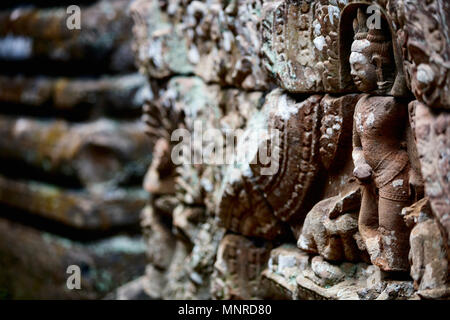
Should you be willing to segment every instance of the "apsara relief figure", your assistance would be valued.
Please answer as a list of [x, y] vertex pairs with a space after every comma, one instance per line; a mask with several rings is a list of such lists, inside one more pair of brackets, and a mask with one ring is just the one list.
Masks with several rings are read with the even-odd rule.
[[387, 95], [393, 84], [395, 72], [395, 64], [388, 26], [384, 20], [380, 28], [367, 26], [367, 17], [362, 10], [358, 9], [357, 16], [353, 23], [355, 34], [349, 59], [353, 81], [358, 90], [364, 93], [356, 105], [354, 117], [353, 138], [353, 150], [354, 174], [362, 186], [362, 200], [358, 223], [360, 232], [372, 262], [385, 271], [407, 271], [409, 267], [407, 258], [409, 247], [408, 239], [409, 232], [401, 216], [402, 208], [410, 204], [410, 188], [409, 179], [410, 163], [406, 149], [405, 136], [408, 114], [407, 104], [400, 99]]

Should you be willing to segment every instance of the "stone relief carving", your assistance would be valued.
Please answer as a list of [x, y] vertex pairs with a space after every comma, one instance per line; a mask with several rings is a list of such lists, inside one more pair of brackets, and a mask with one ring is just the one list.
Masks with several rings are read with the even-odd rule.
[[387, 271], [404, 271], [408, 269], [406, 254], [408, 250], [408, 231], [400, 215], [401, 210], [410, 203], [409, 176], [410, 165], [406, 148], [402, 146], [405, 138], [405, 129], [407, 121], [407, 104], [393, 97], [382, 96], [391, 90], [395, 73], [392, 69], [393, 63], [393, 56], [391, 52], [392, 41], [386, 33], [386, 29], [367, 28], [367, 18], [362, 9], [358, 9], [354, 22], [354, 40], [351, 47], [351, 54], [349, 60], [352, 75], [355, 85], [360, 91], [365, 93], [358, 102], [355, 110], [353, 134], [353, 147], [354, 175], [361, 182], [363, 191], [361, 209], [359, 213], [359, 230], [374, 264]]
[[[256, 129], [280, 131], [278, 169], [274, 175], [262, 175], [263, 165], [258, 163], [182, 165], [174, 170], [173, 190], [161, 192], [154, 202], [155, 208], [164, 208], [164, 195], [175, 199], [168, 207], [175, 235], [186, 245], [184, 259], [194, 256], [195, 239], [211, 225], [213, 230], [222, 230], [222, 236], [215, 239], [212, 250], [217, 250], [210, 292], [214, 298], [248, 298], [253, 297], [395, 299], [440, 298], [448, 296], [449, 186], [447, 177], [450, 165], [447, 105], [448, 32], [436, 22], [446, 21], [449, 10], [447, 3], [437, 0], [415, 5], [417, 1], [268, 1], [263, 4], [245, 0], [245, 5], [261, 9], [260, 21], [238, 19], [241, 1], [233, 1], [216, 8], [192, 1], [188, 10], [172, 5], [158, 7], [169, 26], [188, 26], [189, 45], [197, 48], [200, 61], [177, 87], [174, 69], [164, 75], [171, 77], [160, 102], [176, 104], [184, 113], [183, 128], [193, 131], [193, 119], [199, 119], [208, 127], [222, 130], [241, 129], [244, 134]], [[375, 12], [380, 12], [381, 29], [369, 28], [367, 8], [373, 4]], [[200, 100], [191, 99], [193, 94], [181, 88], [196, 80], [204, 92]], [[254, 55], [239, 35], [253, 39], [255, 28], [261, 33]], [[213, 17], [227, 15], [226, 35], [218, 35]], [[254, 140], [250, 161], [267, 145], [267, 138]], [[270, 79], [261, 76], [259, 85], [256, 79], [263, 66], [281, 88], [270, 88]], [[194, 296], [203, 286], [191, 278], [186, 285]], [[169, 141], [163, 136], [159, 152], [167, 158]], [[205, 280], [212, 264], [204, 263], [209, 267], [197, 273]], [[419, 27], [417, 17], [423, 17], [428, 28]], [[235, 159], [248, 149], [238, 147], [234, 154]], [[230, 50], [226, 42], [228, 36], [234, 39]], [[244, 269], [237, 267], [238, 261], [249, 264]], [[220, 63], [229, 60], [234, 62], [233, 66]], [[147, 66], [154, 78], [161, 78]], [[149, 122], [154, 128], [161, 124]], [[146, 33], [141, 39], [150, 40]], [[241, 91], [250, 88], [256, 92]]]
[[[140, 212], [148, 263], [144, 276], [133, 281], [152, 298], [177, 299], [449, 299], [450, 165], [450, 0], [121, 0], [83, 1], [82, 30], [67, 32], [65, 8], [48, 8], [36, 0], [36, 8], [0, 9], [0, 21], [0, 101], [5, 106], [0, 117], [0, 199], [6, 216], [0, 219], [0, 259], [20, 262], [19, 271], [31, 274], [40, 284], [50, 270], [61, 270], [63, 257], [100, 269], [88, 276], [83, 297], [99, 297], [110, 284], [94, 287], [101, 270], [114, 272], [111, 283], [121, 283], [124, 260], [129, 280], [143, 264], [145, 249], [134, 235], [130, 239], [135, 252], [124, 252], [121, 232], [137, 226]], [[33, 229], [38, 225], [22, 226], [22, 211], [35, 219], [63, 225], [84, 243], [70, 244], [64, 230], [62, 240]], [[216, 149], [226, 145], [229, 131], [246, 135], [259, 130], [267, 134], [241, 141], [231, 153], [233, 161], [249, 155], [243, 162], [215, 163]], [[58, 296], [60, 289], [45, 283], [36, 295]], [[48, 263], [27, 266], [27, 258], [39, 251]], [[253, 162], [268, 150], [280, 156], [267, 163]], [[181, 149], [175, 130], [190, 138], [186, 149]], [[134, 74], [131, 41], [141, 75]], [[134, 40], [130, 35], [129, 5], [134, 22]], [[144, 100], [143, 122], [134, 121]], [[84, 237], [92, 232], [103, 239], [91, 241]], [[18, 270], [15, 266], [5, 274], [15, 279]], [[0, 261], [0, 297], [4, 268]], [[145, 172], [144, 191], [138, 184]], [[273, 132], [280, 132], [279, 140], [271, 140]], [[276, 170], [267, 176], [264, 171], [272, 166]], [[174, 161], [181, 150], [183, 163]], [[368, 21], [381, 23], [375, 30]], [[144, 122], [151, 141], [143, 133]], [[9, 169], [21, 162], [18, 171]], [[35, 290], [34, 280], [26, 285]]]
[[445, 235], [436, 220], [431, 210], [428, 199], [424, 198], [410, 207], [404, 208], [402, 214], [406, 222], [412, 229], [410, 236], [410, 241], [411, 247], [409, 255], [409, 259], [411, 266], [410, 274], [414, 281], [414, 285], [417, 290], [419, 295], [428, 298], [435, 298], [448, 297], [450, 293], [448, 282], [449, 265], [448, 264], [448, 247], [446, 243]]
[[[361, 1], [355, 0], [333, 1], [275, 1], [264, 4], [262, 27], [262, 52], [264, 65], [282, 88], [290, 92], [305, 93], [317, 93], [325, 91], [331, 93], [343, 93], [356, 90], [345, 67], [348, 57], [342, 55], [342, 48], [350, 44], [345, 41], [350, 41], [346, 34], [352, 31], [352, 24], [345, 18], [347, 14], [353, 14], [354, 8], [363, 7], [366, 11], [369, 5], [377, 5], [369, 10], [372, 14], [378, 12], [388, 18], [390, 30], [392, 34], [400, 33], [399, 25], [394, 23], [397, 12], [403, 0], [391, 1], [388, 7], [385, 1]], [[406, 86], [406, 78], [404, 74], [402, 48], [400, 42], [396, 42], [393, 47], [396, 69], [396, 75], [392, 90], [393, 96], [403, 96], [408, 94]], [[345, 21], [341, 26], [341, 16]]]
[[175, 1], [140, 0], [132, 4], [132, 14], [135, 21], [135, 50], [138, 62], [145, 73], [157, 79], [178, 75], [188, 75], [193, 73], [202, 78], [205, 82], [223, 85], [230, 85], [249, 90], [267, 90], [269, 82], [265, 71], [262, 67], [258, 53], [261, 44], [258, 29], [262, 6], [262, 0], [236, 0], [228, 2], [220, 0], [215, 0], [208, 2], [183, 0]]
[[297, 246], [301, 249], [307, 252], [319, 254], [330, 261], [347, 261], [354, 262], [362, 260], [365, 254], [365, 250], [360, 250], [357, 243], [358, 219], [358, 213], [361, 203], [361, 193], [358, 186], [355, 186], [350, 192], [323, 200], [316, 205], [308, 214], [304, 222], [301, 235], [300, 235]]
[[261, 273], [267, 263], [272, 245], [264, 242], [256, 243], [242, 236], [236, 235], [228, 235], [224, 237], [219, 246], [217, 254], [217, 260], [214, 266], [212, 294], [215, 298], [224, 299], [248, 299], [252, 297], [264, 295], [264, 291], [257, 285], [261, 277]]
[[[246, 166], [229, 166], [225, 174], [218, 201], [217, 213], [225, 227], [248, 236], [256, 236], [272, 239], [288, 234], [286, 230], [286, 223], [295, 229], [298, 224], [303, 222], [305, 216], [316, 200], [323, 178], [322, 169], [329, 167], [346, 141], [351, 140], [351, 134], [345, 133], [344, 129], [351, 130], [351, 120], [357, 95], [349, 95], [337, 98], [329, 96], [314, 95], [299, 103], [287, 94], [278, 89], [266, 95], [266, 102], [260, 113], [248, 122], [247, 130], [253, 130], [262, 126], [267, 130], [276, 129], [280, 131], [279, 156], [276, 165], [278, 169], [274, 175], [261, 174], [262, 164], [255, 162]], [[238, 148], [237, 153], [242, 152], [248, 152], [246, 148]], [[258, 141], [261, 145], [265, 145], [266, 141]]]
[[[316, 66], [317, 61], [316, 56], [323, 50], [327, 50], [326, 40], [331, 46], [332, 40], [321, 36], [320, 29], [322, 24], [330, 23], [334, 25], [335, 20], [329, 21], [324, 15], [328, 9], [318, 8], [319, 17], [314, 17], [314, 5], [309, 1], [294, 2], [290, 1], [279, 1], [272, 3], [268, 3], [265, 8], [265, 16], [263, 22], [263, 45], [262, 52], [266, 68], [278, 81], [283, 88], [293, 92], [320, 92], [324, 90], [321, 70], [325, 68], [325, 63], [321, 61], [320, 66]], [[313, 27], [316, 42], [312, 41]], [[331, 69], [327, 62], [326, 68]]]
[[415, 126], [415, 134], [417, 141], [417, 148], [419, 153], [421, 170], [425, 186], [426, 193], [429, 198], [431, 206], [436, 217], [447, 234], [447, 238], [450, 233], [450, 217], [449, 215], [450, 209], [448, 201], [450, 193], [450, 185], [446, 177], [450, 163], [449, 156], [449, 149], [450, 133], [448, 128], [450, 119], [449, 115], [445, 113], [437, 114], [433, 113], [427, 106], [417, 101], [413, 101], [410, 106], [413, 110]]
[[417, 99], [432, 108], [437, 108], [448, 109], [450, 106], [450, 95], [449, 91], [450, 77], [449, 69], [450, 41], [448, 35], [448, 31], [444, 26], [448, 25], [450, 14], [449, 6], [448, 2], [444, 0], [422, 1], [412, 1], [398, 0], [392, 1], [391, 8], [392, 15], [398, 26], [397, 36], [403, 48], [404, 64], [405, 73], [408, 75], [409, 83], [411, 90]]

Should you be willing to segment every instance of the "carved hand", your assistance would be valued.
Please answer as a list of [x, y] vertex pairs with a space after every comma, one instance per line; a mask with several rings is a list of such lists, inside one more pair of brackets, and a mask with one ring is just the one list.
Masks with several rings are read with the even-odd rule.
[[372, 171], [371, 167], [367, 164], [362, 164], [360, 165], [355, 167], [353, 173], [356, 178], [362, 182], [367, 182], [367, 181], [372, 175]]

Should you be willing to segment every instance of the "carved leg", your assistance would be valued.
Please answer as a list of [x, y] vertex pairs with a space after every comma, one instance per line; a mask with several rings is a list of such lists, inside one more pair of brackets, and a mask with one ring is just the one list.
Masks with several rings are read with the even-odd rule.
[[376, 237], [378, 228], [378, 218], [377, 197], [375, 193], [374, 187], [371, 185], [362, 185], [362, 198], [360, 211], [358, 221], [358, 228], [361, 235], [364, 240], [371, 238]]
[[407, 271], [409, 268], [408, 256], [409, 250], [409, 236], [410, 232], [408, 227], [407, 227], [401, 214], [402, 209], [410, 204], [409, 195], [409, 191], [408, 170], [404, 170], [390, 183], [380, 189], [379, 210], [379, 233], [381, 237], [382, 245], [382, 249], [381, 258], [375, 262], [383, 271]]
[[374, 263], [377, 265], [384, 271], [408, 271], [409, 267], [408, 259], [409, 247], [409, 231], [405, 224], [401, 215], [401, 212], [403, 208], [409, 205], [409, 201], [396, 201], [379, 197], [379, 213], [380, 223], [379, 232], [381, 237], [382, 247], [381, 257]]
[[363, 240], [368, 253], [372, 262], [380, 255], [380, 241], [378, 233], [378, 201], [374, 186], [369, 184], [362, 186], [362, 199], [360, 211], [358, 219], [358, 229], [361, 236]]

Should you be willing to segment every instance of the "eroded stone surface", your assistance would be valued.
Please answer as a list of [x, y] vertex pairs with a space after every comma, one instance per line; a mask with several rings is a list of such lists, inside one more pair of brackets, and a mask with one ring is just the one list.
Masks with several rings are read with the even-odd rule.
[[424, 198], [410, 207], [404, 209], [402, 213], [405, 217], [406, 222], [413, 228], [410, 235], [410, 242], [411, 246], [409, 254], [409, 258], [411, 265], [411, 275], [414, 280], [415, 289], [417, 289], [420, 296], [431, 299], [442, 298], [447, 298], [450, 294], [448, 283], [448, 276], [449, 272], [448, 259], [448, 247], [446, 244], [445, 234], [433, 215], [428, 199]]
[[359, 249], [357, 244], [358, 220], [357, 212], [359, 211], [361, 203], [361, 195], [359, 186], [355, 186], [350, 192], [323, 200], [317, 204], [308, 214], [304, 222], [301, 234], [297, 244], [299, 248], [307, 252], [319, 254], [328, 260], [335, 261], [349, 261], [353, 262], [361, 260], [365, 253]]
[[103, 70], [124, 71], [133, 69], [134, 59], [131, 48], [131, 34], [132, 20], [127, 14], [127, 9], [130, 4], [129, 0], [115, 0], [111, 1], [100, 1], [90, 6], [82, 7], [80, 19], [84, 26], [80, 29], [71, 30], [67, 26], [67, 8], [60, 7], [45, 9], [28, 7], [28, 8], [21, 7], [13, 10], [5, 10], [0, 13], [0, 58], [12, 61], [16, 60], [23, 61], [38, 59], [51, 62], [69, 62], [73, 63], [83, 61], [92, 62], [104, 66]]
[[0, 116], [1, 128], [1, 153], [3, 157], [21, 161], [44, 172], [75, 178], [87, 187], [109, 183], [117, 184], [126, 182], [134, 176], [143, 174], [150, 160], [151, 143], [146, 139], [143, 124], [135, 121], [121, 122], [103, 119], [88, 123], [74, 124], [61, 120], [39, 120], [25, 117], [19, 118]]
[[[145, 245], [140, 237], [131, 237], [120, 236], [112, 237], [87, 243], [82, 243], [48, 233], [0, 218], [0, 260], [2, 267], [0, 271], [0, 285], [4, 299], [101, 299], [117, 287], [141, 275], [145, 268]], [[80, 267], [82, 272], [81, 283], [82, 290], [67, 290], [67, 268], [71, 265], [76, 265]]]
[[138, 74], [131, 74], [126, 76], [106, 77], [102, 79], [82, 79], [39, 77], [28, 77], [18, 76], [12, 77], [0, 76], [0, 101], [5, 104], [20, 105], [35, 107], [49, 108], [53, 110], [59, 110], [69, 113], [69, 111], [83, 113], [83, 108], [95, 108], [96, 113], [111, 114], [123, 112], [132, 112], [141, 107], [145, 98], [152, 94], [146, 86], [145, 78]]
[[10, 179], [0, 176], [0, 202], [14, 208], [23, 210], [31, 215], [37, 215], [56, 222], [81, 230], [106, 230], [123, 226], [138, 225], [140, 211], [145, 204], [147, 194], [138, 188], [128, 189], [102, 189], [91, 191], [68, 190], [57, 186], [31, 181], [23, 181]]
[[[69, 4], [49, 1], [33, 1], [29, 2], [3, 1], [0, 7], [0, 102], [1, 106], [0, 171], [1, 238], [0, 298], [45, 299], [97, 299], [105, 297], [109, 292], [144, 273], [145, 257], [145, 244], [138, 235], [139, 214], [149, 196], [139, 185], [151, 160], [152, 141], [148, 140], [144, 132], [145, 124], [137, 122], [143, 101], [152, 98], [154, 87], [150, 89], [144, 76], [136, 73], [131, 45], [132, 21], [128, 11], [130, 0], [95, 1], [83, 1], [80, 13], [81, 30], [70, 30], [67, 23], [74, 17], [67, 11]], [[82, 290], [68, 290], [66, 283], [69, 275], [66, 271], [69, 265], [77, 265], [81, 268]]]
[[254, 297], [260, 297], [264, 292], [264, 288], [261, 288], [259, 284], [261, 277], [261, 273], [269, 258], [269, 254], [271, 247], [271, 243], [264, 243], [256, 244], [242, 236], [234, 235], [228, 235], [223, 238], [218, 249], [216, 261], [214, 265], [214, 272], [212, 276], [212, 295], [217, 299], [248, 299]]
[[432, 209], [438, 220], [448, 235], [450, 232], [450, 206], [449, 202], [450, 186], [447, 176], [450, 165], [449, 146], [450, 137], [449, 124], [450, 118], [447, 113], [435, 114], [423, 104], [413, 102], [415, 118], [415, 133], [417, 141], [417, 147], [419, 154], [422, 173], [424, 180], [426, 193], [429, 198]]
[[262, 67], [258, 52], [261, 45], [258, 26], [261, 15], [262, 1], [256, 0], [240, 0], [228, 2], [217, 0], [207, 3], [199, 1], [189, 2], [164, 2], [140, 0], [135, 2], [132, 6], [132, 13], [135, 23], [134, 31], [136, 37], [135, 48], [138, 62], [144, 72], [155, 78], [161, 78], [176, 75], [196, 74], [209, 83], [217, 83], [239, 87], [250, 90], [257, 90], [266, 89], [268, 85], [267, 75]]
[[435, 0], [426, 2], [418, 1], [412, 1], [398, 0], [393, 2], [393, 7], [392, 14], [398, 24], [399, 28], [397, 32], [398, 38], [403, 48], [404, 60], [405, 58], [404, 66], [409, 78], [411, 89], [417, 99], [432, 108], [442, 108], [449, 109], [450, 103], [449, 83], [450, 85], [449, 63], [450, 47], [448, 30], [442, 26], [447, 25], [450, 17], [449, 2], [442, 0]]

